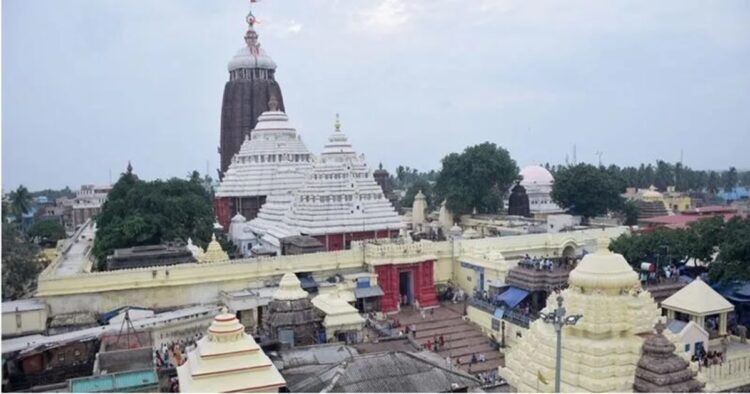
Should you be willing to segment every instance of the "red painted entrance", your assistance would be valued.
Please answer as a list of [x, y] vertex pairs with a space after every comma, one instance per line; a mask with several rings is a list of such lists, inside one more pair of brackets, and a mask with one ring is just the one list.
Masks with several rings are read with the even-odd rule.
[[418, 302], [421, 307], [429, 307], [438, 305], [437, 297], [434, 285], [433, 268], [434, 260], [429, 260], [423, 262], [411, 264], [397, 265], [383, 265], [375, 267], [378, 278], [378, 283], [384, 293], [381, 299], [381, 309], [384, 313], [397, 311], [400, 300], [400, 272], [411, 272], [413, 296]]

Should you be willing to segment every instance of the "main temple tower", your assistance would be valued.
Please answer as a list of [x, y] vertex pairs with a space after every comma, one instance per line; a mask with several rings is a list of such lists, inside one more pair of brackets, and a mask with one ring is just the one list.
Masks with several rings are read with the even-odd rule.
[[284, 111], [283, 99], [279, 85], [275, 79], [276, 64], [261, 47], [254, 27], [256, 20], [251, 11], [246, 18], [248, 29], [244, 37], [246, 45], [240, 49], [228, 64], [229, 80], [225, 86], [222, 107], [220, 144], [219, 151], [221, 158], [220, 177], [223, 177], [231, 162], [232, 158], [239, 150], [245, 138], [255, 126], [259, 115], [269, 110], [268, 104], [273, 96], [278, 103], [279, 110]]

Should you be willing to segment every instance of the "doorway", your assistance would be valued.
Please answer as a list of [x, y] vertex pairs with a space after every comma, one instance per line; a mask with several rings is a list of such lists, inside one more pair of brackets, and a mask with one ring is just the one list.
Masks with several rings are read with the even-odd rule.
[[412, 305], [413, 303], [412, 275], [411, 271], [399, 272], [399, 285], [400, 303], [404, 305]]

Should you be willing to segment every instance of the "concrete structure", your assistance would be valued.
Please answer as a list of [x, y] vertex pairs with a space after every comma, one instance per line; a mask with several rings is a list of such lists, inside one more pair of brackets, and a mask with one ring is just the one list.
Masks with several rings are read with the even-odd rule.
[[241, 257], [248, 257], [252, 256], [252, 248], [258, 244], [258, 239], [247, 224], [247, 219], [238, 212], [231, 220], [228, 236], [237, 250], [234, 251]]
[[[674, 319], [687, 322], [692, 321], [708, 331], [711, 339], [727, 336], [727, 315], [734, 310], [734, 306], [730, 303], [698, 277], [689, 284], [662, 302], [660, 306], [667, 311], [668, 320]], [[705, 346], [707, 351], [709, 346]]]
[[248, 29], [244, 37], [246, 45], [239, 49], [227, 66], [230, 78], [225, 86], [222, 104], [220, 145], [219, 150], [221, 161], [220, 175], [226, 172], [246, 137], [256, 126], [258, 116], [269, 109], [268, 103], [273, 96], [277, 101], [279, 110], [284, 111], [283, 99], [279, 85], [275, 79], [276, 64], [261, 47], [254, 26], [257, 20], [250, 12], [246, 19]]
[[531, 165], [523, 168], [520, 172], [522, 178], [520, 185], [524, 187], [529, 201], [529, 207], [532, 215], [544, 215], [563, 212], [562, 208], [552, 201], [551, 194], [554, 178], [550, 172], [542, 166], [535, 165]]
[[[561, 291], [568, 314], [582, 314], [583, 318], [574, 326], [563, 327], [562, 346], [562, 391], [587, 392], [632, 391], [636, 367], [641, 355], [641, 348], [644, 339], [641, 334], [649, 333], [659, 316], [657, 306], [647, 292], [639, 292], [640, 284], [637, 275], [621, 255], [611, 253], [608, 249], [608, 240], [601, 239], [596, 253], [586, 255], [577, 267], [570, 273], [568, 289]], [[500, 374], [520, 392], [540, 391], [547, 392], [552, 390], [555, 366], [555, 333], [553, 327], [537, 319], [531, 325], [528, 331], [506, 356], [506, 367], [500, 369]], [[552, 294], [548, 300], [545, 313], [549, 313], [554, 307], [556, 294]], [[540, 382], [539, 375], [543, 376], [547, 383]]]
[[309, 345], [320, 342], [319, 334], [323, 318], [308, 298], [308, 293], [302, 289], [300, 281], [294, 273], [288, 272], [281, 279], [278, 289], [274, 295], [273, 300], [268, 303], [268, 316], [264, 325], [266, 334], [270, 337], [290, 346], [303, 345]]
[[225, 230], [229, 230], [231, 218], [237, 214], [248, 220], [254, 219], [263, 205], [270, 199], [276, 198], [286, 201], [292, 197], [292, 193], [301, 186], [312, 165], [312, 156], [295, 129], [289, 122], [288, 116], [277, 107], [277, 102], [272, 99], [268, 105], [270, 109], [258, 117], [257, 124], [250, 135], [244, 134], [244, 141], [235, 156], [231, 160], [215, 195], [215, 205], [219, 222]]
[[184, 245], [167, 243], [167, 244], [139, 246], [128, 248], [115, 249], [112, 255], [107, 257], [107, 269], [112, 270], [156, 266], [164, 266], [195, 262], [192, 252]]
[[221, 247], [216, 238], [214, 234], [212, 234], [212, 239], [209, 243], [204, 253], [200, 255], [199, 259], [199, 263], [215, 263], [227, 261], [229, 260], [229, 256]]
[[48, 310], [47, 306], [42, 300], [36, 299], [24, 299], [20, 300], [12, 301], [2, 303], [2, 338], [43, 333], [46, 329], [48, 314]]
[[692, 321], [685, 322], [680, 320], [672, 320], [668, 322], [667, 327], [668, 333], [670, 331], [680, 346], [677, 350], [691, 356], [696, 353], [699, 349], [707, 349], [709, 341], [709, 334], [704, 328]]
[[312, 304], [326, 316], [322, 323], [326, 333], [326, 340], [336, 340], [350, 342], [359, 342], [365, 321], [363, 317], [359, 315], [357, 309], [350, 305], [343, 296], [344, 290], [341, 286], [337, 286], [334, 290], [323, 295], [320, 295], [312, 299]]
[[72, 206], [71, 219], [72, 217], [72, 228], [76, 229], [87, 221], [93, 218], [100, 213], [103, 205], [106, 200], [108, 194], [112, 187], [111, 185], [100, 186], [92, 185], [82, 185], [79, 191], [76, 192], [75, 200]]
[[[416, 278], [416, 265], [431, 265], [428, 275], [422, 277], [428, 282], [423, 286], [411, 286], [412, 294], [419, 288], [427, 289], [437, 284], [453, 280], [469, 294], [477, 284], [477, 277], [474, 270], [461, 267], [461, 255], [485, 253], [494, 250], [502, 254], [509, 267], [513, 267], [524, 254], [553, 257], [562, 255], [565, 249], [571, 247], [579, 255], [583, 249], [594, 250], [596, 237], [604, 236], [615, 238], [627, 230], [623, 227], [615, 228], [578, 231], [555, 234], [538, 234], [465, 240], [458, 238], [450, 241], [404, 244], [383, 241], [379, 244], [354, 244], [352, 250], [268, 258], [240, 259], [209, 264], [184, 264], [167, 267], [154, 267], [94, 273], [82, 271], [58, 275], [60, 261], [52, 263], [39, 277], [37, 295], [49, 305], [51, 315], [83, 311], [102, 313], [127, 305], [134, 305], [157, 309], [219, 301], [221, 291], [234, 292], [246, 289], [260, 289], [278, 281], [284, 272], [310, 272], [317, 278], [327, 278], [335, 274], [361, 273], [371, 271], [378, 276], [378, 283], [384, 291], [383, 301], [392, 300], [381, 305], [387, 311], [396, 310], [400, 294], [400, 271], [403, 267], [405, 284]], [[378, 270], [392, 272], [385, 281]], [[504, 278], [485, 275], [485, 281]]]
[[220, 314], [216, 316], [206, 335], [197, 342], [195, 349], [188, 353], [188, 361], [177, 368], [179, 383], [181, 392], [273, 392], [285, 387], [286, 382], [251, 335], [246, 334], [244, 326], [224, 308]]
[[426, 197], [420, 189], [415, 196], [413, 202], [411, 214], [412, 222], [412, 229], [416, 232], [422, 232], [424, 226], [426, 222], [426, 216], [425, 218], [427, 207]]
[[395, 237], [403, 225], [390, 202], [386, 199], [380, 186], [376, 183], [363, 155], [357, 155], [347, 137], [341, 130], [341, 125], [337, 118], [334, 131], [329, 137], [319, 161], [315, 162], [312, 170], [300, 188], [291, 195], [272, 195], [262, 207], [256, 219], [250, 221], [250, 226], [259, 237], [263, 246], [276, 250], [280, 249], [280, 239], [291, 236], [302, 235], [312, 236], [320, 241], [329, 251], [348, 249], [353, 241], [368, 239]]
[[697, 371], [691, 370], [689, 362], [679, 356], [675, 352], [675, 346], [662, 334], [664, 326], [660, 321], [656, 328], [656, 334], [651, 335], [644, 343], [642, 349], [642, 354], [635, 372], [635, 382], [633, 387], [635, 392], [701, 392], [705, 383], [695, 379]]

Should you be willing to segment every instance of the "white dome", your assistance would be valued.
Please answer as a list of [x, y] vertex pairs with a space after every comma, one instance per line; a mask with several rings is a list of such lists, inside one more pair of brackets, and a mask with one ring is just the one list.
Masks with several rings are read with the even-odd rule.
[[248, 68], [246, 69], [264, 69], [275, 70], [277, 66], [275, 62], [266, 54], [264, 50], [257, 48], [257, 52], [252, 51], [250, 47], [246, 46], [239, 50], [228, 64], [228, 69], [230, 72], [238, 69]]
[[548, 170], [543, 167], [536, 165], [532, 165], [525, 167], [521, 170], [520, 174], [523, 178], [520, 184], [524, 187], [534, 185], [552, 185], [554, 179], [552, 175]]

